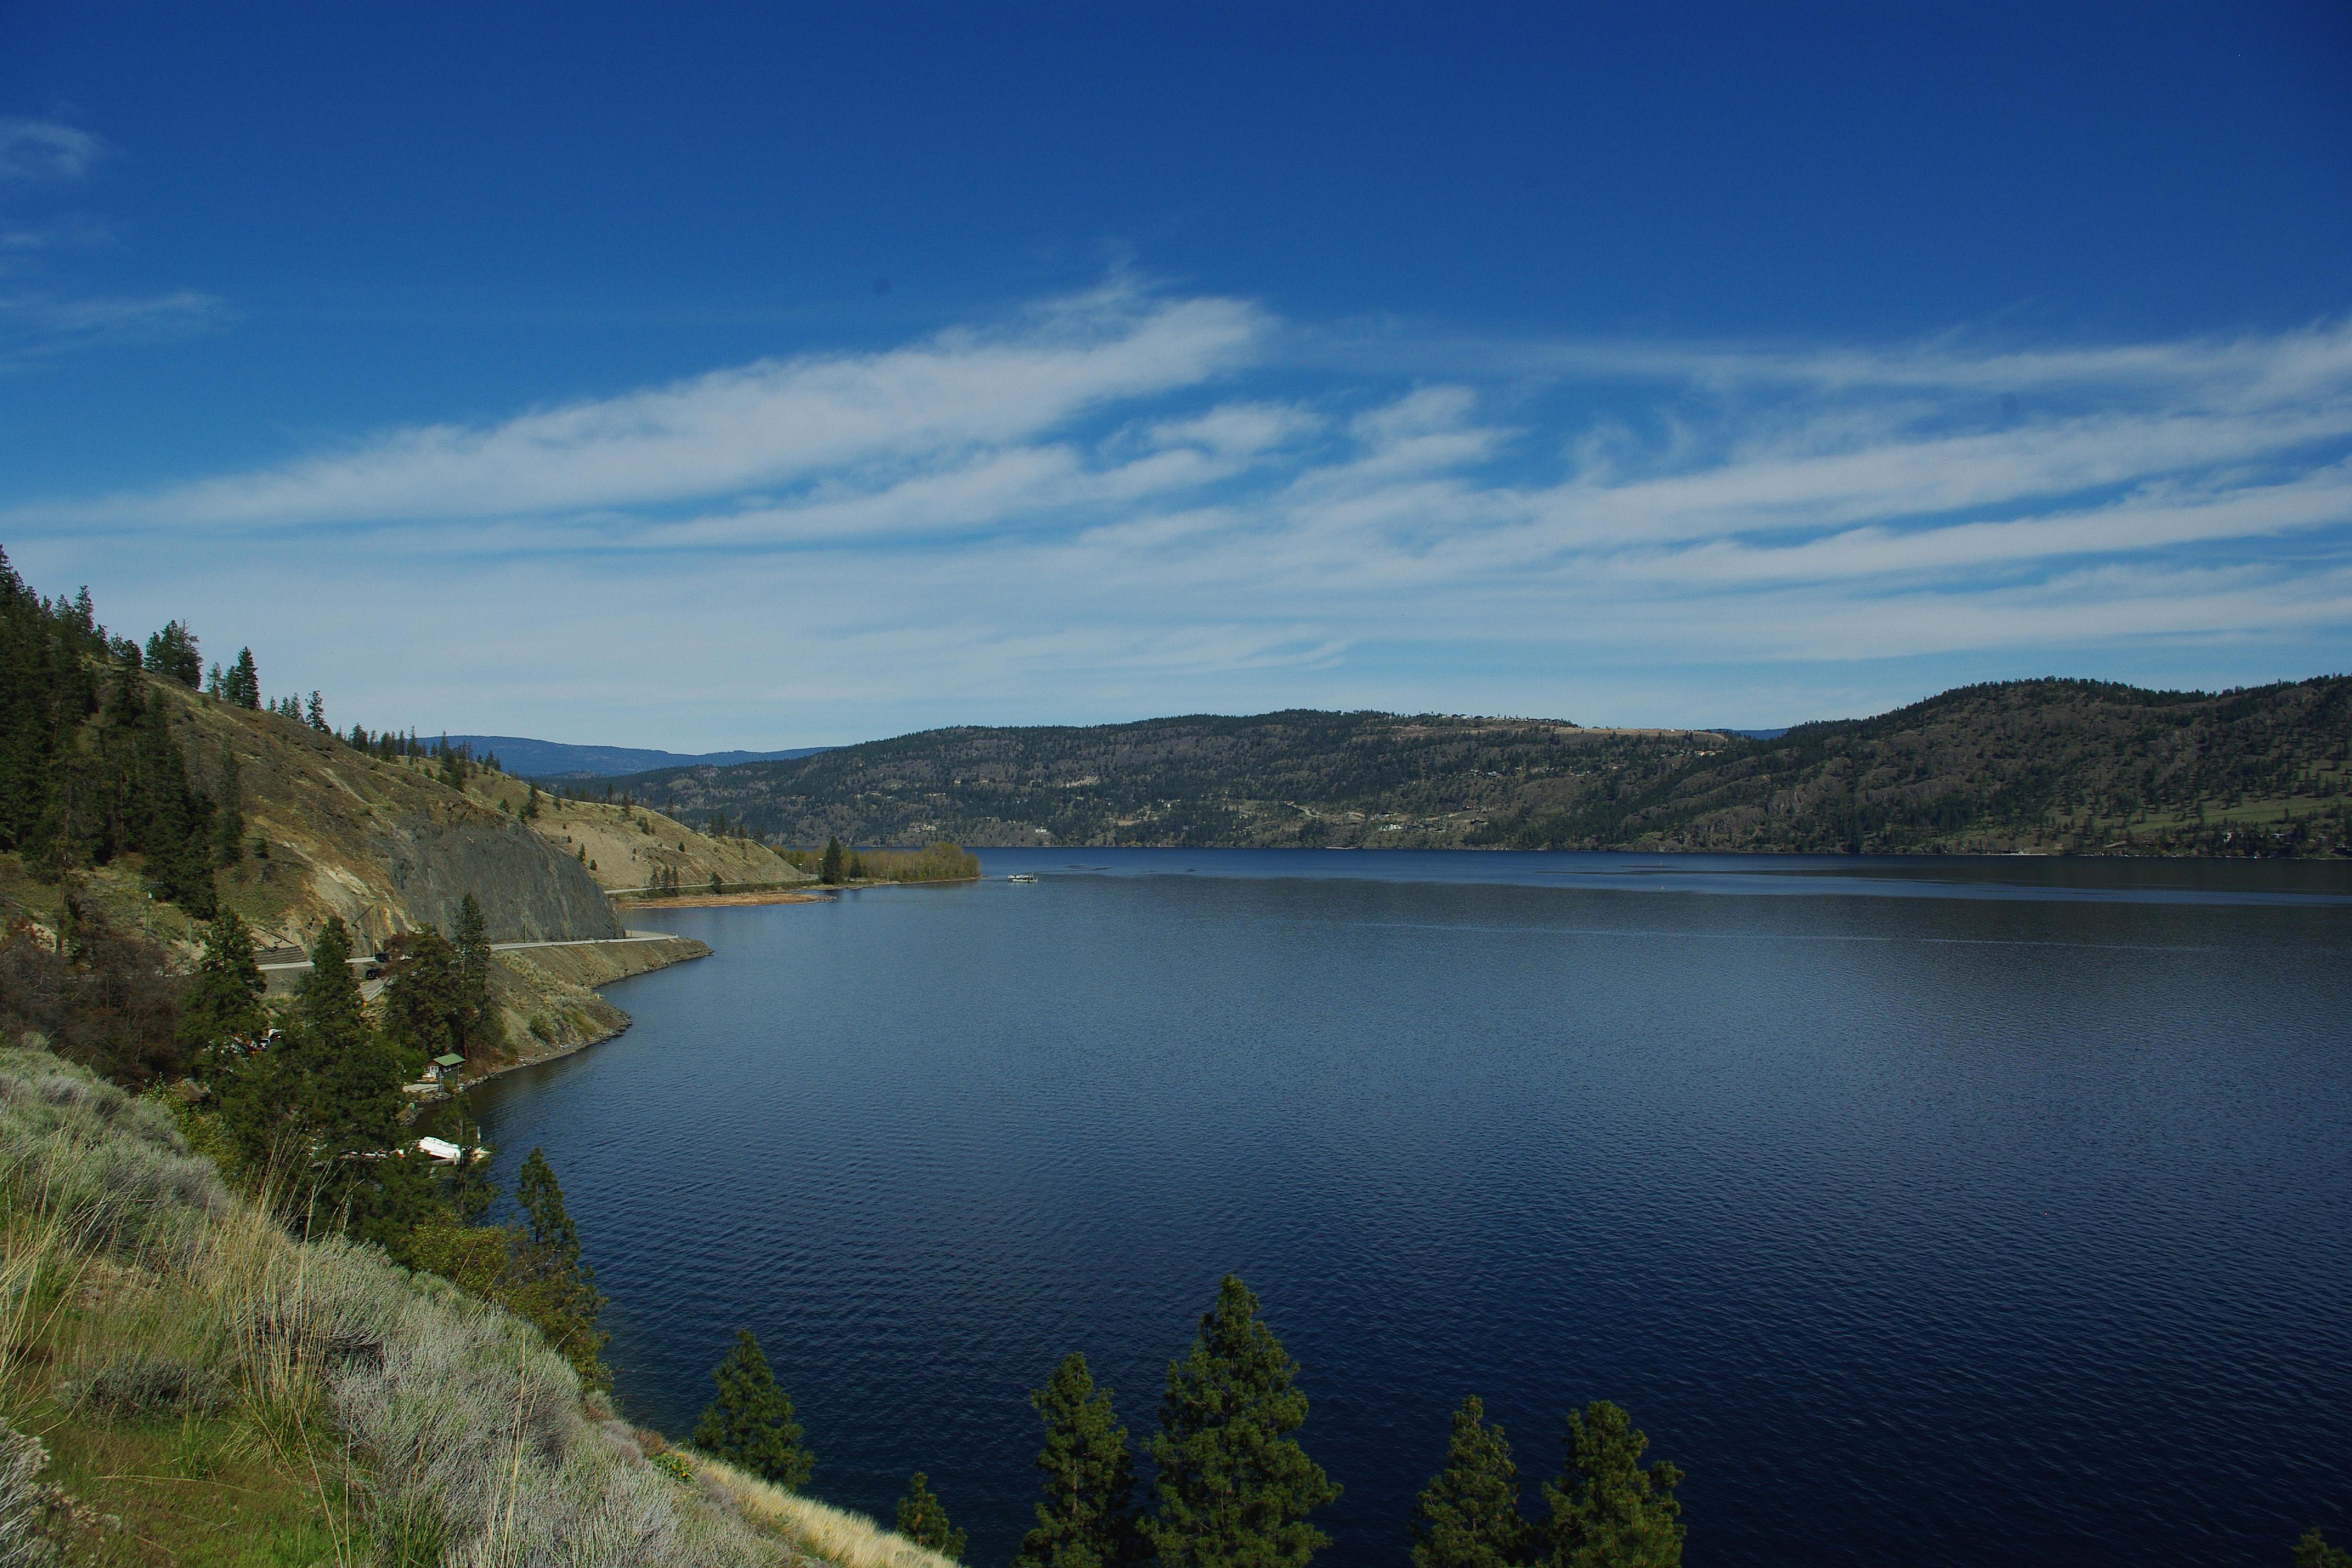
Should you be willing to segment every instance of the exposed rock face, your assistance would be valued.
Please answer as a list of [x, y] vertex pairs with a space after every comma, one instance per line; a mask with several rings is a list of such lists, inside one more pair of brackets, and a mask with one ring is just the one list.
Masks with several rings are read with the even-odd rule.
[[431, 925], [450, 932], [466, 893], [475, 895], [494, 942], [610, 940], [624, 930], [588, 868], [494, 805], [444, 785], [423, 761], [380, 762], [292, 720], [240, 709], [157, 682], [176, 707], [173, 717], [194, 780], [219, 802], [234, 795], [244, 822], [244, 849], [218, 881], [223, 897], [271, 939], [303, 946], [330, 915], [341, 917], [363, 951], [403, 931]]
[[521, 825], [503, 822], [451, 826], [412, 821], [366, 843], [367, 857], [383, 868], [385, 897], [358, 920], [398, 909], [411, 927], [432, 924], [446, 932], [453, 929], [464, 894], [470, 891], [480, 904], [493, 941], [562, 941], [616, 938], [624, 932], [608, 900], [584, 865], [556, 852]]

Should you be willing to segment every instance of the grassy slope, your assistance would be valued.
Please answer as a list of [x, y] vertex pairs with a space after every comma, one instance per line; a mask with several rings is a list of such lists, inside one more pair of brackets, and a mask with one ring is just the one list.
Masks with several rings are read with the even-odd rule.
[[827, 836], [894, 842], [945, 835], [971, 844], [1457, 846], [1919, 852], [2343, 853], [2347, 742], [2352, 735], [2352, 679], [2327, 678], [2223, 694], [2160, 693], [2080, 680], [2024, 681], [1961, 689], [1877, 718], [1805, 726], [1774, 741], [1747, 741], [1706, 731], [1592, 731], [1546, 721], [1291, 712], [1243, 719], [1191, 718], [1091, 728], [952, 729], [838, 749], [804, 761], [665, 771], [622, 782], [640, 795], [674, 795], [690, 810], [719, 809], [803, 843]]
[[370, 1250], [290, 1240], [193, 1156], [155, 1102], [136, 1100], [40, 1051], [0, 1052], [0, 1417], [41, 1444], [40, 1466], [0, 1467], [0, 1553], [27, 1526], [67, 1546], [74, 1563], [269, 1565], [339, 1563], [769, 1564], [814, 1558], [860, 1568], [940, 1568], [943, 1561], [855, 1517], [787, 1497], [689, 1454], [684, 1480], [647, 1460], [666, 1445], [617, 1421], [528, 1326], [429, 1276], [411, 1276]]
[[[724, 887], [793, 886], [814, 879], [789, 864], [766, 846], [745, 839], [713, 837], [689, 827], [676, 818], [641, 806], [591, 801], [559, 801], [542, 794], [540, 817], [527, 825], [552, 846], [576, 857], [583, 849], [593, 878], [609, 892], [626, 893], [652, 888], [662, 871], [675, 872], [680, 890], [708, 890], [714, 875]], [[511, 812], [522, 809], [529, 784], [506, 775], [479, 774], [467, 782], [469, 795]]]

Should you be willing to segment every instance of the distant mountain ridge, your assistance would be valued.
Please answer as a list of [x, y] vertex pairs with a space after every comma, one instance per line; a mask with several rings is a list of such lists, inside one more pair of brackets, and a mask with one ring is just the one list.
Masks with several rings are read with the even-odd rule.
[[611, 777], [678, 766], [727, 766], [756, 762], [800, 759], [818, 753], [829, 748], [811, 747], [767, 752], [736, 751], [695, 754], [676, 753], [656, 749], [581, 745], [514, 736], [451, 734], [446, 738], [451, 746], [467, 745], [477, 759], [495, 753], [503, 771], [512, 775], [546, 780]]
[[1198, 715], [1093, 727], [951, 728], [847, 746], [795, 760], [667, 768], [614, 779], [614, 787], [688, 820], [707, 813], [793, 843], [956, 841], [972, 846], [1286, 846], [1933, 853], [2101, 853], [2343, 856], [2351, 845], [2352, 679], [2338, 676], [2216, 693], [2149, 691], [2110, 683], [2053, 679], [1964, 687], [1876, 717], [1808, 724], [1782, 731], [1584, 729], [1562, 721], [1298, 710], [1244, 717]]

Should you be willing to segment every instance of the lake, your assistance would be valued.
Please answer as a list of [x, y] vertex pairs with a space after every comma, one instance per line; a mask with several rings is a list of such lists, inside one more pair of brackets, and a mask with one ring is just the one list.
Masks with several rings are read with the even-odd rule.
[[636, 913], [631, 923], [702, 938], [716, 955], [612, 987], [636, 1024], [622, 1037], [477, 1091], [503, 1187], [530, 1147], [545, 1146], [604, 1291], [619, 1394], [633, 1419], [684, 1436], [738, 1326], [756, 1331], [819, 1457], [812, 1494], [884, 1517], [917, 1468], [971, 1536], [969, 1563], [1007, 1563], [1029, 1521], [1039, 1430], [1024, 1398], [1067, 1350], [1083, 1348], [1140, 1447], [1166, 1374], [1228, 1270], [1257, 1291], [1313, 1405], [1301, 1441], [1347, 1493], [1319, 1515], [1335, 1563], [1403, 1563], [1411, 1500], [1442, 1460], [1451, 1407], [1472, 1392], [1509, 1431], [1532, 1510], [1571, 1406], [1613, 1398], [1682, 1468], [1691, 1563], [2279, 1563], [2308, 1524], [2352, 1538], [2352, 868], [2334, 865], [2024, 859], [1878, 860], [1406, 852], [989, 850], [984, 883], [856, 892], [827, 904]]

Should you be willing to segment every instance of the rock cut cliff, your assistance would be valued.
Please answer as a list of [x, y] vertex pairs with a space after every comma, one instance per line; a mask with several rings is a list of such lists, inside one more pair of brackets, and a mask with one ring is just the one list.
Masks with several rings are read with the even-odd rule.
[[331, 916], [340, 916], [362, 943], [380, 943], [400, 931], [430, 925], [451, 931], [465, 895], [477, 898], [495, 942], [609, 940], [623, 935], [621, 921], [588, 868], [499, 809], [442, 784], [422, 760], [379, 761], [292, 719], [247, 710], [158, 681], [153, 688], [172, 701], [172, 723], [195, 781], [218, 803], [233, 802], [244, 818], [241, 856], [218, 879], [223, 898], [276, 939], [300, 945]]

